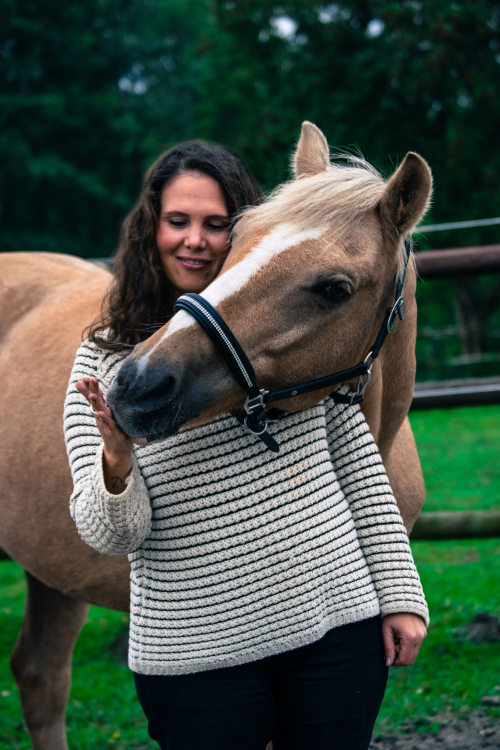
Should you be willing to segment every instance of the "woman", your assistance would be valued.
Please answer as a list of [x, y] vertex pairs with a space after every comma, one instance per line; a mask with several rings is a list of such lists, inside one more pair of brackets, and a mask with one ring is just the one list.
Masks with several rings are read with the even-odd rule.
[[[263, 749], [272, 737], [275, 750], [366, 750], [383, 696], [389, 667], [412, 664], [426, 632], [427, 608], [402, 522], [373, 440], [358, 407], [335, 405], [331, 398], [302, 413], [284, 416], [279, 422], [281, 457], [263, 457], [264, 448], [232, 416], [153, 445], [121, 433], [103, 397], [129, 346], [145, 338], [171, 316], [173, 300], [186, 291], [200, 292], [216, 277], [228, 251], [230, 222], [240, 208], [260, 201], [260, 194], [239, 159], [220, 148], [194, 142], [177, 147], [160, 158], [147, 176], [140, 202], [127, 220], [116, 264], [116, 280], [103, 314], [78, 352], [69, 388], [65, 414], [68, 449], [75, 485], [70, 509], [83, 539], [104, 554], [129, 553], [132, 566], [129, 662], [151, 735], [162, 747], [178, 750]], [[240, 446], [236, 457], [231, 442]]]

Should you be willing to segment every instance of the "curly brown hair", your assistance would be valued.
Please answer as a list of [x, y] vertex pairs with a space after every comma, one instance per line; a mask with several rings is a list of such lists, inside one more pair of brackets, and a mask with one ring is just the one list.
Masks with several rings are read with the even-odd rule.
[[156, 240], [161, 206], [161, 195], [168, 182], [182, 173], [195, 172], [210, 176], [218, 183], [224, 197], [228, 213], [231, 220], [246, 206], [256, 205], [262, 201], [263, 194], [241, 158], [223, 146], [199, 141], [190, 141], [176, 146], [161, 155], [145, 175], [143, 189], [135, 206], [123, 223], [120, 242], [114, 261], [114, 281], [103, 301], [99, 317], [82, 334], [104, 349], [113, 350], [138, 344], [167, 322], [173, 313], [174, 298], [161, 262]]

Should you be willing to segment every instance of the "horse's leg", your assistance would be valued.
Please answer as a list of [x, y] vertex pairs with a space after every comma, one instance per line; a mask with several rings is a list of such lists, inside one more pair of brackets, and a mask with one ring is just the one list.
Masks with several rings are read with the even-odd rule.
[[87, 615], [88, 605], [74, 600], [40, 582], [27, 572], [27, 597], [23, 624], [11, 657], [11, 667], [20, 691], [23, 712], [34, 750], [67, 750], [65, 712], [70, 690], [72, 653], [76, 641]]

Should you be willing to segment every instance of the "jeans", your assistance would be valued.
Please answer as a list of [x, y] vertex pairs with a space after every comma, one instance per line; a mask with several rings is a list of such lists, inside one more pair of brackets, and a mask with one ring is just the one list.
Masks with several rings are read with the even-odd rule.
[[322, 638], [312, 644], [246, 664], [183, 675], [165, 676], [134, 674], [138, 697], [148, 721], [150, 737], [157, 741], [162, 750], [264, 750], [272, 738], [274, 750], [367, 750], [376, 718], [384, 695], [388, 672], [385, 662], [380, 617], [376, 617], [332, 629]]

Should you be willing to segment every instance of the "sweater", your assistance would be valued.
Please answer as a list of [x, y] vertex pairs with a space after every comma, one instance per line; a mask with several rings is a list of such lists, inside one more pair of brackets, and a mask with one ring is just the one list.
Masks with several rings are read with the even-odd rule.
[[332, 628], [379, 615], [401, 612], [418, 613], [428, 624], [428, 611], [406, 532], [374, 440], [358, 406], [338, 405], [330, 398], [303, 412], [286, 414], [268, 428], [281, 445], [279, 454], [272, 453], [229, 414], [211, 423], [135, 449], [132, 470], [122, 494], [114, 495], [106, 491], [102, 463], [102, 440], [86, 400], [75, 390], [75, 382], [86, 376], [96, 376], [105, 395], [127, 352], [106, 352], [87, 340], [78, 350], [67, 393], [64, 415], [67, 448], [74, 484], [69, 507], [82, 539], [104, 555], [128, 554], [131, 565], [129, 667], [137, 673], [156, 675], [185, 674], [250, 662], [315, 642]]

